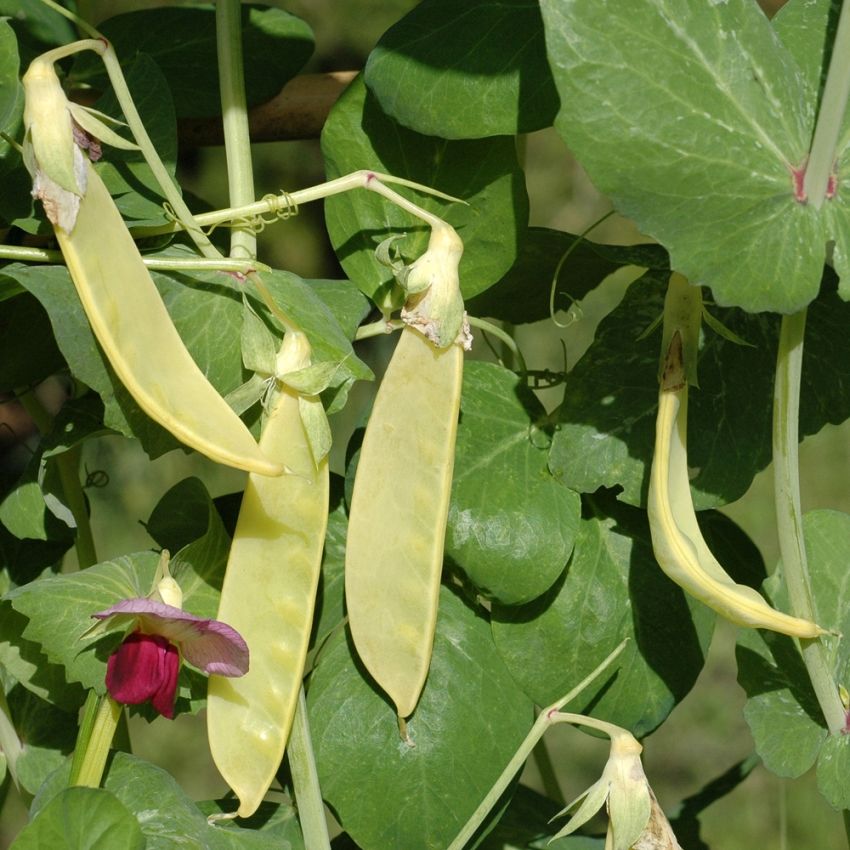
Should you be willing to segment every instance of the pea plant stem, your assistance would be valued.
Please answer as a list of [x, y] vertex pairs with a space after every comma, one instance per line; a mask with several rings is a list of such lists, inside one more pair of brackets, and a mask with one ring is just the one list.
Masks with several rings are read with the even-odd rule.
[[[223, 271], [247, 274], [253, 271], [266, 271], [268, 267], [253, 260], [225, 258], [214, 259], [193, 257], [148, 256], [141, 258], [148, 270], [163, 271]], [[61, 251], [24, 246], [0, 245], [0, 259], [7, 259], [21, 262], [38, 263], [65, 264]]]
[[330, 842], [310, 732], [304, 691], [302, 686], [287, 748], [287, 752], [296, 800], [299, 818], [305, 846], [317, 850], [330, 850]]
[[850, 4], [844, 2], [841, 9], [819, 111], [803, 183], [803, 192], [809, 203], [819, 210], [826, 198], [830, 177], [833, 173], [841, 128], [850, 92]]
[[[249, 131], [247, 101], [245, 89], [242, 42], [241, 7], [239, 0], [220, 0], [216, 5], [216, 23], [218, 66], [230, 204], [234, 206], [240, 206], [252, 203], [255, 199], [252, 160]], [[256, 255], [256, 235], [250, 227], [237, 225], [231, 229], [230, 258], [253, 259]]]
[[23, 746], [13, 722], [5, 693], [0, 686], [0, 750], [5, 757], [7, 770], [18, 792], [22, 790], [19, 783], [17, 772], [17, 761], [23, 750]]
[[[449, 846], [448, 850], [462, 850], [514, 778], [522, 768], [525, 762], [545, 733], [554, 723], [564, 722], [565, 715], [559, 713], [561, 708], [573, 699], [612, 664], [625, 648], [627, 641], [623, 640], [597, 667], [566, 695], [540, 712], [527, 736], [481, 803]], [[570, 718], [580, 718], [585, 724], [599, 728], [602, 721], [598, 721], [578, 715], [569, 715]]]
[[523, 374], [527, 373], [527, 366], [523, 356], [514, 338], [505, 330], [486, 320], [474, 317], [468, 317], [469, 324], [477, 328], [498, 338], [502, 344], [514, 355], [519, 372]]
[[[791, 608], [795, 616], [816, 621], [803, 532], [799, 485], [798, 437], [799, 400], [806, 314], [804, 310], [782, 318], [777, 360], [773, 413], [774, 494], [776, 507], [778, 539]], [[820, 639], [800, 639], [802, 655], [821, 709], [830, 732], [836, 735], [844, 727], [845, 715], [837, 687], [830, 669], [825, 646]]]
[[[102, 779], [111, 744], [123, 711], [123, 707], [109, 696], [97, 697], [97, 703], [85, 743], [81, 750], [83, 754], [78, 765], [76, 751], [72, 768], [72, 780], [69, 784], [97, 788]], [[80, 747], [80, 738], [78, 738], [78, 750]]]
[[[75, 547], [79, 568], [83, 569], [98, 562], [97, 556], [84, 494], [79, 475], [80, 451], [78, 446], [53, 457], [59, 475], [65, 501], [76, 523]], [[41, 404], [32, 390], [23, 390], [18, 395], [19, 400], [38, 428], [42, 435], [49, 433], [53, 426], [53, 419]]]
[[[300, 205], [360, 188], [376, 192], [427, 223], [442, 222], [437, 217], [390, 189], [385, 183], [400, 185], [420, 190], [446, 201], [464, 203], [459, 199], [409, 180], [367, 170], [361, 170], [310, 188], [268, 197], [243, 206], [200, 214], [193, 219], [199, 225], [205, 227], [220, 225], [230, 221], [257, 218], [267, 215], [287, 217], [295, 213]], [[179, 220], [163, 226], [137, 228], [132, 230], [136, 238], [168, 234], [180, 230], [183, 226]]]

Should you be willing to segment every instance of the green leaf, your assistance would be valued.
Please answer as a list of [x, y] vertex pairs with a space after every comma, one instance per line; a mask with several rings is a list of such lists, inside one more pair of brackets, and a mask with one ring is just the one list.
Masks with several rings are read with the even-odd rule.
[[[756, 749], [768, 769], [780, 776], [796, 777], [808, 770], [823, 751], [827, 760], [819, 782], [827, 799], [833, 800], [847, 792], [831, 783], [831, 759], [846, 756], [834, 750], [821, 750], [828, 733], [796, 643], [789, 638], [767, 632], [744, 630], [739, 637], [737, 649], [738, 681], [747, 693], [744, 715], [753, 737]], [[850, 604], [846, 582], [846, 553], [850, 547], [850, 516], [836, 511], [817, 510], [803, 516], [804, 533], [816, 620], [822, 627], [846, 634], [850, 628]], [[823, 637], [837, 683], [850, 682], [850, 649], [837, 637], [830, 635]], [[774, 603], [786, 608], [786, 597], [778, 571], [764, 584]]]
[[645, 513], [610, 500], [601, 503], [594, 498], [589, 504], [591, 515], [582, 519], [572, 557], [565, 572], [548, 593], [527, 605], [511, 607], [496, 604], [493, 608], [493, 631], [495, 642], [510, 671], [537, 705], [546, 706], [565, 694], [607, 656], [626, 637], [630, 641], [617, 662], [618, 669], [594, 683], [564, 710], [587, 713], [628, 729], [639, 738], [655, 729], [692, 687], [703, 664], [713, 630], [714, 614], [688, 597], [660, 572], [653, 555]]
[[0, 16], [9, 16], [9, 23], [17, 34], [23, 57], [26, 61], [21, 63], [28, 65], [30, 60], [47, 48], [69, 43], [79, 36], [70, 21], [38, 0], [0, 0]]
[[532, 392], [523, 386], [514, 374], [494, 364], [471, 361], [465, 364], [460, 423], [458, 429], [452, 492], [446, 538], [446, 553], [467, 575], [484, 595], [508, 604], [525, 603], [546, 591], [563, 571], [572, 550], [578, 528], [581, 501], [578, 495], [553, 479], [547, 468], [549, 437], [536, 423], [546, 414]]
[[72, 787], [63, 789], [41, 809], [35, 819], [22, 830], [13, 844], [14, 850], [39, 850], [50, 847], [66, 850], [97, 850], [108, 846], [112, 850], [146, 850], [146, 841], [138, 822], [131, 812], [109, 791], [97, 788]]
[[848, 789], [847, 777], [850, 773], [850, 737], [845, 734], [831, 736], [826, 740], [818, 758], [817, 771], [817, 781], [818, 789], [832, 807], [839, 811], [850, 808], [850, 789]]
[[[103, 693], [107, 658], [123, 634], [113, 632], [93, 639], [82, 637], [93, 624], [92, 615], [124, 599], [148, 596], [152, 588], [158, 557], [155, 553], [143, 552], [98, 564], [82, 572], [46, 577], [16, 589], [6, 595], [15, 611], [30, 619], [22, 634], [24, 639], [38, 643], [49, 661], [64, 666], [68, 680]], [[204, 507], [207, 521], [202, 536], [182, 547], [171, 560], [171, 572], [183, 591], [183, 608], [198, 617], [215, 618], [220, 592], [230, 541], [211, 501], [207, 495]], [[206, 679], [184, 667], [177, 711], [195, 710], [203, 704], [206, 691]], [[184, 483], [183, 492], [197, 487], [200, 482]], [[152, 712], [147, 706], [136, 709], [145, 714]], [[195, 493], [195, 505], [201, 498]]]
[[[215, 70], [217, 66], [214, 10], [210, 8], [183, 9], [166, 9], [158, 8], [115, 16], [103, 22], [101, 31], [111, 41], [122, 64], [130, 62], [137, 53], [148, 53], [162, 70], [169, 84], [178, 116], [182, 118], [220, 116], [221, 106]], [[280, 9], [242, 9], [243, 44], [245, 55], [252, 58], [245, 66], [246, 93], [249, 107], [270, 99], [301, 69], [313, 50], [312, 32], [304, 21]], [[104, 86], [105, 80], [100, 59], [83, 54], [74, 65], [73, 82]]]
[[[322, 132], [322, 149], [329, 179], [363, 169], [370, 169], [419, 182], [466, 201], [468, 205], [448, 202], [401, 187], [400, 192], [454, 226], [466, 248], [460, 264], [461, 290], [469, 298], [497, 281], [515, 261], [520, 234], [527, 224], [528, 202], [513, 139], [503, 138], [451, 142], [406, 130], [384, 115], [359, 78], [349, 86], [334, 106]], [[379, 243], [395, 233], [408, 234], [398, 245], [408, 263], [424, 253], [431, 229], [374, 192], [358, 190], [331, 197], [324, 204], [329, 235], [345, 272], [365, 294], [381, 302], [394, 285], [391, 271], [377, 261], [374, 252]]]
[[212, 501], [207, 493], [207, 525], [202, 536], [182, 547], [172, 558], [170, 566], [171, 573], [182, 589], [184, 608], [197, 616], [215, 618], [218, 610], [218, 604], [230, 546], [230, 538]]
[[[75, 376], [96, 391], [104, 401], [106, 426], [125, 435], [138, 437], [151, 458], [180, 446], [174, 437], [144, 414], [114, 374], [93, 336], [75, 288], [66, 269], [59, 266], [31, 267], [15, 264], [2, 269], [2, 274], [13, 278], [36, 296], [49, 315], [58, 346]], [[190, 274], [152, 275], [167, 308], [192, 357], [220, 393], [225, 394], [243, 383], [239, 332], [242, 319], [241, 296], [229, 275], [215, 272], [195, 272]], [[218, 330], [215, 335], [208, 333], [208, 322]]]
[[[367, 86], [376, 96], [384, 112], [404, 126], [423, 134], [450, 139], [466, 139], [531, 132], [551, 125], [558, 108], [558, 97], [545, 55], [543, 25], [537, 0], [514, 0], [508, 3], [491, 0], [468, 0], [460, 5], [452, 0], [424, 0], [384, 34], [368, 58], [364, 74]], [[475, 97], [468, 97], [474, 87]]]
[[481, 801], [531, 727], [531, 704], [519, 691], [495, 651], [487, 622], [468, 608], [448, 590], [443, 587], [431, 668], [422, 698], [407, 728], [415, 746], [400, 740], [395, 713], [351, 655], [350, 637], [340, 632], [327, 645], [312, 676], [308, 698], [311, 727], [323, 794], [345, 829], [360, 846], [376, 850], [446, 847]]
[[64, 669], [60, 664], [49, 662], [38, 643], [23, 636], [27, 623], [27, 618], [13, 609], [10, 602], [3, 600], [0, 604], [0, 662], [4, 671], [36, 696], [66, 711], [73, 711], [83, 704], [85, 694], [79, 684], [67, 682]]
[[145, 552], [125, 556], [95, 565], [81, 572], [45, 577], [11, 591], [4, 598], [10, 601], [15, 611], [27, 617], [29, 621], [22, 636], [39, 644], [50, 662], [64, 666], [68, 680], [103, 693], [107, 658], [116, 643], [115, 636], [102, 642], [81, 642], [81, 637], [94, 623], [91, 615], [124, 599], [145, 596], [150, 592], [158, 559], [155, 553]]
[[246, 298], [243, 304], [243, 320], [241, 336], [242, 362], [247, 370], [267, 376], [273, 375], [275, 371], [275, 363], [279, 344], [265, 323], [257, 314]]
[[81, 397], [65, 402], [54, 418], [50, 431], [42, 437], [41, 446], [45, 460], [81, 446], [86, 440], [110, 433], [103, 423], [104, 408], [100, 399], [92, 392]]
[[369, 313], [371, 309], [371, 303], [357, 288], [350, 280], [329, 280], [317, 279], [305, 281], [331, 312], [349, 340], [353, 339], [359, 326]]
[[[23, 111], [23, 88], [19, 80], [19, 71], [20, 61], [16, 36], [7, 18], [0, 20], [0, 130], [13, 138], [17, 137], [20, 130]], [[9, 143], [0, 138], [0, 173], [6, 172], [11, 164], [19, 161], [17, 153]], [[2, 14], [2, 5], [0, 5], [0, 14]]]
[[[662, 310], [664, 285], [646, 276], [630, 286], [623, 301], [599, 326], [593, 345], [569, 374], [550, 453], [550, 469], [566, 485], [581, 492], [594, 492], [599, 486], [624, 488], [618, 498], [630, 504], [644, 504], [654, 443], [658, 390], [657, 375], [660, 334], [637, 339], [638, 331], [649, 326]], [[754, 347], [742, 347], [704, 329], [698, 364], [699, 388], [690, 392], [688, 433], [688, 463], [694, 473], [690, 483], [698, 510], [735, 501], [747, 490], [755, 474], [770, 462], [773, 379], [778, 323], [773, 317], [747, 315], [738, 311], [709, 307], [721, 322]], [[850, 402], [843, 391], [842, 364], [850, 360], [850, 337], [840, 329], [850, 323], [850, 309], [833, 292], [825, 291], [809, 308], [801, 401], [800, 436], [817, 433], [827, 422], [837, 424], [850, 417]]]
[[21, 477], [13, 488], [0, 503], [0, 521], [11, 533], [20, 538], [30, 538], [38, 540], [45, 540], [56, 536], [54, 527], [54, 534], [49, 533], [48, 528], [52, 516], [46, 505], [39, 480], [41, 469], [41, 458], [40, 453], [32, 456]]
[[[114, 199], [123, 217], [135, 226], [155, 226], [170, 221], [164, 209], [164, 197], [158, 182], [140, 151], [126, 151], [103, 144], [103, 157], [95, 166]], [[124, 69], [127, 84], [143, 123], [167, 171], [174, 176], [177, 162], [177, 129], [175, 112], [167, 82], [162, 71], [153, 59], [144, 53], [137, 53]], [[111, 88], [94, 104], [97, 109], [122, 120], [126, 118]], [[120, 128], [120, 134], [127, 140], [134, 139], [128, 128]]]
[[[832, 48], [841, 4], [836, 0], [792, 0], [782, 7], [772, 22], [786, 49], [792, 54], [805, 81], [807, 92], [817, 92], [819, 102]], [[835, 196], [824, 204], [822, 211], [828, 231], [828, 238], [834, 239], [832, 262], [841, 279], [840, 294], [846, 301], [850, 296], [850, 202], [845, 191], [838, 191]], [[846, 175], [850, 166], [850, 111], [845, 109], [836, 155], [835, 174]]]
[[174, 553], [206, 534], [210, 524], [210, 496], [202, 481], [194, 477], [189, 477], [172, 486], [158, 501], [145, 525], [145, 529], [161, 548]]
[[624, 264], [609, 259], [599, 253], [595, 245], [573, 234], [539, 227], [529, 227], [523, 236], [517, 260], [502, 278], [490, 288], [467, 301], [466, 306], [471, 315], [487, 316], [517, 324], [533, 322], [549, 318], [552, 283], [561, 260], [567, 252], [572, 251], [559, 272], [554, 302], [556, 311], [569, 310], [573, 303], [583, 298], [607, 276]]
[[503, 815], [491, 833], [477, 846], [477, 850], [604, 850], [605, 839], [572, 835], [552, 841], [557, 829], [550, 824], [561, 812], [563, 807], [520, 783]]
[[62, 764], [75, 745], [78, 721], [76, 709], [78, 704], [66, 706], [74, 711], [62, 710], [39, 698], [19, 685], [8, 694], [8, 702], [17, 732], [24, 746], [16, 764], [17, 777], [23, 788], [34, 795], [50, 774]]
[[[320, 294], [320, 289], [314, 289], [310, 284], [291, 272], [275, 270], [262, 274], [262, 279], [278, 306], [307, 336], [310, 343], [313, 362], [317, 363], [327, 361], [340, 364], [338, 376], [342, 380], [369, 380], [374, 377], [371, 371], [354, 353], [349, 336], [336, 321], [333, 311], [326, 305]], [[281, 326], [261, 301], [254, 301], [251, 306], [282, 332]]]
[[[174, 778], [164, 770], [137, 757], [123, 752], [115, 752], [110, 760], [103, 786], [132, 814], [146, 841], [145, 850], [172, 850], [177, 847], [202, 848], [206, 850], [305, 850], [294, 812], [287, 802], [271, 813], [265, 808], [266, 823], [259, 828], [245, 829], [233, 822], [221, 821], [213, 825], [208, 822], [205, 814], [223, 810], [218, 805], [203, 803], [204, 811], [189, 798]], [[63, 783], [67, 781], [67, 771], [59, 771], [39, 794], [32, 806], [37, 812], [50, 805], [51, 796], [60, 791]], [[113, 844], [101, 844], [98, 848], [112, 848]], [[223, 809], [232, 812], [235, 805]]]
[[718, 304], [740, 306], [749, 311], [769, 310], [790, 312], [801, 309], [817, 295], [826, 242], [838, 229], [810, 205], [795, 201], [794, 171], [804, 165], [813, 126], [816, 94], [756, 3], [745, 0], [694, 4], [686, 0], [645, 0], [611, 5], [601, 17], [595, 0], [542, 0], [548, 54], [562, 105], [555, 125], [600, 190], [611, 197], [619, 211], [634, 219], [640, 230], [661, 242], [671, 253], [671, 265], [686, 276], [710, 286]]

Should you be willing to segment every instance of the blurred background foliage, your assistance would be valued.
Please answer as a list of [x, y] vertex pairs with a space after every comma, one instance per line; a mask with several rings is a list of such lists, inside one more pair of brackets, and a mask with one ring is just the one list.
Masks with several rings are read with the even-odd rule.
[[[752, 753], [751, 737], [741, 714], [745, 696], [735, 681], [734, 627], [719, 623], [708, 661], [694, 689], [656, 733], [645, 740], [645, 769], [664, 809], [674, 815], [681, 801]], [[87, 442], [85, 468], [106, 473], [106, 485], [88, 490], [100, 559], [152, 546], [143, 526], [156, 502], [173, 484], [192, 474], [202, 478], [213, 496], [242, 490], [243, 474], [214, 465], [199, 456], [174, 452], [151, 463], [136, 444], [115, 436]], [[734, 791], [709, 807], [701, 817], [704, 844], [719, 850], [749, 850], [753, 847], [833, 850], [845, 846], [839, 813], [824, 811], [811, 774], [794, 781], [781, 780], [758, 766]], [[551, 128], [520, 139], [531, 203], [531, 224], [580, 233], [611, 208], [607, 200], [599, 195]], [[316, 50], [305, 71], [359, 70], [379, 36], [416, 3], [410, 0], [291, 0], [278, 4], [307, 21], [316, 35]], [[208, 757], [204, 717], [181, 716], [176, 721], [131, 719], [130, 728], [135, 753], [171, 771], [191, 796], [200, 799], [221, 796], [227, 789]], [[570, 307], [563, 330], [549, 321], [518, 327], [514, 333], [531, 369], [570, 369], [593, 338], [594, 326], [622, 297], [629, 279], [621, 275], [607, 281], [581, 305]], [[340, 278], [342, 273], [325, 234], [322, 205], [318, 202], [300, 209], [299, 215], [260, 234], [259, 258], [308, 278]], [[850, 426], [829, 427], [804, 442], [801, 452], [803, 510], [828, 507], [850, 512], [847, 477], [850, 466]], [[606, 743], [571, 729], [556, 726], [547, 739], [548, 758], [531, 760], [523, 781], [542, 791], [554, 781], [568, 801], [596, 779], [606, 756]], [[325, 180], [318, 140], [258, 144], [254, 148], [257, 195], [312, 186]], [[771, 469], [761, 472], [744, 498], [724, 509], [758, 544], [769, 566], [777, 562]], [[214, 208], [227, 206], [226, 166], [222, 147], [181, 150], [179, 179], [187, 190]], [[333, 419], [337, 447], [331, 461], [335, 471], [341, 472], [347, 438], [369, 400], [372, 387], [358, 387], [347, 410]], [[593, 241], [626, 244], [643, 241], [632, 223], [614, 215], [593, 231]], [[0, 847], [7, 847], [25, 819], [22, 803], [10, 793], [0, 819]], [[379, 370], [393, 344], [381, 339], [361, 343], [360, 355]], [[549, 409], [559, 401], [563, 386], [540, 394]], [[495, 353], [480, 341], [472, 356], [492, 360]], [[766, 0], [761, 4], [772, 14], [784, 0]]]

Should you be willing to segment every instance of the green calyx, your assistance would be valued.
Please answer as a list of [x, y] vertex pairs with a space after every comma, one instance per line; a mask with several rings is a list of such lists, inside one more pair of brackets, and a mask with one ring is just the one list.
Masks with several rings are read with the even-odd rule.
[[463, 243], [451, 226], [443, 222], [432, 224], [431, 236], [426, 252], [407, 268], [401, 282], [410, 297], [402, 311], [402, 320], [424, 334], [436, 347], [443, 349], [457, 342], [467, 349], [471, 348], [471, 336], [465, 314], [463, 301], [460, 289], [458, 267], [463, 251]]

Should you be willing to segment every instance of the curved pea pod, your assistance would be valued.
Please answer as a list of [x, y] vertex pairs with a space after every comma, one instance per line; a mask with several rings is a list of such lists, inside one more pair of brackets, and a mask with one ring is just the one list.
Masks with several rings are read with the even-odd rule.
[[73, 228], [69, 233], [58, 224], [54, 225], [56, 236], [91, 326], [94, 333], [120, 380], [143, 410], [185, 444], [220, 463], [264, 475], [279, 475], [284, 467], [266, 458], [248, 429], [208, 381], [186, 349], [126, 227], [104, 183], [90, 164], [86, 163], [86, 187]]
[[184, 443], [220, 463], [267, 475], [279, 475], [284, 467], [265, 458], [245, 425], [215, 390], [187, 352], [111, 196], [78, 144], [84, 129], [112, 145], [124, 148], [136, 147], [103, 124], [103, 116], [67, 100], [53, 65], [57, 50], [34, 59], [23, 78], [25, 97], [24, 122], [26, 129], [23, 151], [24, 160], [33, 177], [33, 195], [41, 200], [52, 225], [93, 332], [122, 383], [145, 412]]
[[[319, 577], [328, 514], [329, 482], [327, 459], [315, 463], [300, 411], [303, 403], [321, 405], [318, 397], [306, 397], [282, 385], [263, 428], [260, 445], [269, 456], [286, 459], [287, 472], [278, 479], [249, 474], [228, 561], [218, 615], [242, 635], [250, 650], [250, 670], [240, 679], [210, 676], [207, 709], [208, 736], [214, 763], [240, 800], [238, 815], [244, 818], [255, 812], [278, 770], [290, 731], [302, 681]], [[285, 358], [289, 342], [298, 343], [298, 332], [288, 332], [280, 358]]]
[[777, 611], [753, 588], [734, 582], [712, 554], [700, 530], [694, 510], [688, 475], [686, 442], [688, 389], [682, 358], [682, 335], [674, 332], [667, 355], [659, 397], [655, 447], [648, 496], [648, 513], [654, 553], [663, 571], [688, 593], [733, 623], [753, 628], [762, 628], [801, 638], [814, 638], [826, 632], [815, 623]]
[[377, 394], [361, 449], [353, 491], [346, 547], [345, 586], [350, 628], [358, 654], [374, 679], [394, 702], [400, 719], [412, 715], [427, 676], [433, 642], [451, 485], [462, 379], [463, 351], [456, 342], [440, 350], [414, 328], [405, 327]]

